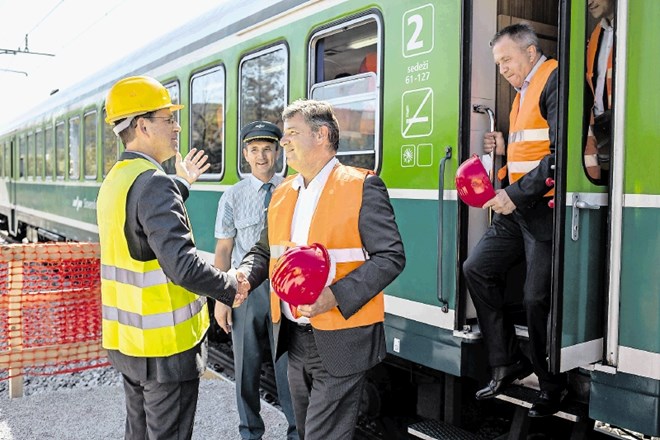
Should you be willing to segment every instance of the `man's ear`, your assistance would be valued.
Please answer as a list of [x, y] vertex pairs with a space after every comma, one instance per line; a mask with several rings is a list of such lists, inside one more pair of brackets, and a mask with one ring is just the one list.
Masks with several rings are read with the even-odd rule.
[[320, 142], [324, 139], [329, 139], [329, 130], [327, 126], [323, 125], [317, 130], [316, 134], [317, 138]]

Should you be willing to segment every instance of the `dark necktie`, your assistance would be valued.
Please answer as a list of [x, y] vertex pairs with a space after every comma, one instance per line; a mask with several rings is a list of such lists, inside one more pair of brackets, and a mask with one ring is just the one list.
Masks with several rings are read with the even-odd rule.
[[261, 186], [266, 192], [265, 198], [264, 201], [264, 208], [267, 208], [270, 202], [272, 196], [271, 189], [273, 185], [272, 183], [265, 183]]

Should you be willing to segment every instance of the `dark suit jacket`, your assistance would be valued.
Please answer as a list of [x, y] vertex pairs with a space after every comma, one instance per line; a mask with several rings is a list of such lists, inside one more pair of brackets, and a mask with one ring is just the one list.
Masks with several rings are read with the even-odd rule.
[[[125, 234], [131, 256], [138, 261], [147, 261], [156, 258], [167, 276], [173, 282], [197, 294], [213, 298], [231, 306], [236, 292], [236, 284], [234, 280], [200, 258], [197, 254], [184, 206], [189, 193], [185, 185], [177, 180], [150, 170], [139, 175], [127, 193]], [[184, 352], [171, 356], [159, 358], [142, 358], [127, 356], [115, 350], [108, 350], [109, 357], [116, 369], [134, 379], [167, 382], [191, 380], [200, 376], [206, 367], [206, 343], [202, 342], [195, 347]], [[130, 152], [124, 152], [119, 160], [147, 160], [141, 155]]]
[[546, 241], [552, 239], [553, 231], [553, 210], [547, 205], [550, 198], [544, 196], [550, 189], [545, 182], [548, 177], [554, 177], [555, 153], [557, 130], [557, 114], [558, 96], [557, 83], [558, 69], [555, 69], [549, 77], [540, 97], [539, 102], [541, 114], [549, 125], [550, 153], [541, 160], [538, 166], [514, 183], [505, 188], [505, 190], [523, 217], [532, 235], [539, 241]]
[[[366, 179], [363, 188], [363, 200], [358, 222], [358, 226], [364, 249], [368, 252], [370, 258], [362, 265], [329, 287], [337, 299], [339, 311], [346, 318], [351, 316], [395, 279], [405, 266], [405, 258], [403, 246], [385, 184], [379, 177], [374, 175]], [[323, 365], [333, 376], [344, 376], [354, 374], [367, 370], [384, 359], [386, 352], [383, 323], [367, 326], [340, 330], [326, 331], [314, 329], [314, 337]], [[244, 258], [238, 269], [247, 273], [251, 286], [257, 286], [267, 278], [270, 253], [268, 241], [268, 230], [266, 225], [259, 241]], [[287, 350], [286, 331], [282, 331], [282, 325], [292, 325], [283, 317], [278, 325], [274, 326], [278, 355]]]

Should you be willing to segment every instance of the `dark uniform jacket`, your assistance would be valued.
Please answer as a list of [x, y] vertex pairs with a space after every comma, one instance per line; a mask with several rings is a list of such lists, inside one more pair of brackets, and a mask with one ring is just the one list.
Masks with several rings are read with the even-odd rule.
[[[125, 235], [127, 239], [130, 254], [135, 260], [146, 261], [157, 258], [166, 276], [177, 284], [197, 294], [213, 298], [231, 306], [236, 292], [236, 281], [198, 257], [183, 202], [188, 198], [189, 192], [186, 186], [174, 178], [149, 170], [139, 175], [131, 187], [127, 196]], [[127, 356], [115, 350], [109, 350], [108, 354], [115, 368], [132, 378], [138, 380], [156, 380], [160, 382], [172, 382], [192, 380], [200, 376], [205, 370], [207, 353], [206, 340], [191, 349], [168, 357], [146, 358]], [[124, 152], [119, 160], [148, 160], [139, 154], [131, 152]]]

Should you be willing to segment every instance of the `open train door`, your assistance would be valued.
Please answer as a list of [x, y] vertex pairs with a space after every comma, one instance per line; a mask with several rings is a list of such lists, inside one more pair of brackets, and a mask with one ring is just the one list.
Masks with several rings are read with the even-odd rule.
[[[590, 365], [603, 358], [604, 309], [606, 300], [606, 277], [608, 250], [607, 246], [609, 209], [608, 204], [608, 185], [609, 167], [602, 166], [602, 178], [594, 178], [593, 170], [587, 167], [592, 163], [585, 152], [591, 109], [589, 105], [590, 91], [585, 79], [586, 40], [594, 26], [595, 21], [591, 19], [584, 2], [560, 2], [560, 23], [558, 47], [559, 75], [559, 118], [557, 138], [555, 215], [554, 230], [553, 293], [550, 320], [550, 370], [556, 373]], [[603, 164], [610, 159], [603, 156], [597, 159]]]

